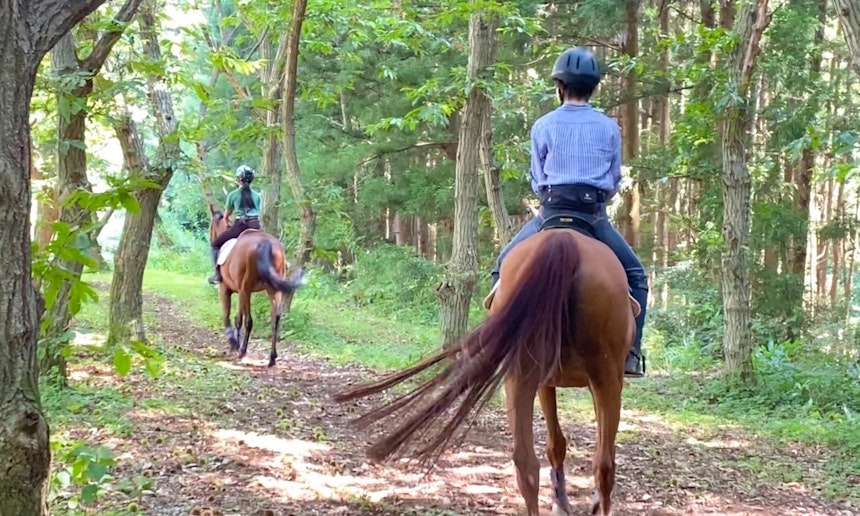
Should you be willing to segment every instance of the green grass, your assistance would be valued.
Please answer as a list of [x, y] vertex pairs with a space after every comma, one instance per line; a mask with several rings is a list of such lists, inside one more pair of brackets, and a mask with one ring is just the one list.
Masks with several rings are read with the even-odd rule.
[[[718, 378], [690, 372], [680, 372], [673, 365], [678, 359], [689, 360], [692, 348], [672, 357], [661, 346], [659, 335], [651, 335], [644, 346], [655, 356], [647, 378], [629, 382], [624, 392], [624, 408], [660, 417], [677, 435], [684, 435], [685, 429], [694, 428], [701, 432], [717, 434], [724, 425], [731, 425], [778, 448], [797, 444], [828, 447], [828, 460], [821, 469], [831, 476], [822, 490], [830, 496], [860, 499], [860, 489], [848, 479], [860, 474], [860, 426], [855, 418], [833, 413], [817, 413], [791, 397], [782, 402], [763, 386], [765, 394], [745, 393], [726, 386]], [[310, 283], [296, 296], [289, 319], [282, 327], [284, 340], [293, 343], [301, 352], [325, 357], [338, 364], [354, 363], [376, 369], [388, 369], [402, 367], [437, 349], [440, 340], [438, 327], [406, 310], [384, 313], [370, 305], [358, 307], [346, 295], [343, 288], [326, 276], [312, 274]], [[194, 275], [150, 269], [144, 276], [144, 292], [167, 297], [173, 306], [195, 325], [220, 329], [221, 314], [216, 288], [206, 283], [206, 272]], [[586, 390], [561, 389], [560, 406], [566, 417], [590, 423], [594, 417], [590, 396]], [[107, 296], [96, 305], [86, 305], [78, 320], [96, 332], [104, 330]], [[266, 296], [255, 295], [255, 337], [264, 337], [269, 327]], [[185, 380], [189, 388], [207, 390], [212, 379], [206, 372]], [[107, 396], [119, 410], [125, 401], [107, 391], [100, 393], [82, 393], [78, 405], [89, 403], [87, 396]], [[789, 481], [798, 475], [790, 463], [779, 463], [777, 474]], [[82, 422], [84, 418], [67, 410], [64, 417], [67, 424]], [[764, 470], [776, 463], [759, 464], [752, 461], [739, 467]], [[108, 282], [110, 276], [103, 274], [88, 274], [85, 279]], [[50, 411], [64, 412], [49, 400]], [[679, 369], [690, 371], [698, 369], [687, 364]], [[118, 421], [116, 431], [125, 431]]]
[[[357, 363], [377, 369], [388, 369], [402, 367], [439, 348], [440, 336], [438, 327], [412, 321], [407, 314], [384, 315], [374, 311], [372, 307], [355, 308], [330, 282], [312, 275], [309, 284], [296, 295], [288, 318], [282, 322], [282, 339], [295, 343], [300, 351], [317, 356], [324, 356], [338, 364]], [[205, 282], [207, 277], [150, 269], [144, 274], [144, 292], [162, 296], [170, 300], [173, 306], [196, 324], [204, 327], [221, 328], [221, 311], [217, 288]], [[255, 326], [254, 337], [269, 337], [268, 302], [264, 294], [255, 294], [252, 299]], [[103, 295], [98, 304], [87, 305], [78, 317], [88, 327], [103, 330], [107, 298]], [[87, 281], [110, 282], [110, 276], [102, 273], [84, 276]], [[234, 316], [238, 301], [234, 295], [233, 310]]]

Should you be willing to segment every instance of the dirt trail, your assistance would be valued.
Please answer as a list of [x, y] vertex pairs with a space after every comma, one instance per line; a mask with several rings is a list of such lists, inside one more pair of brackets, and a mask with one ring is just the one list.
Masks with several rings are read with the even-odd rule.
[[[368, 464], [363, 454], [371, 436], [350, 429], [346, 423], [368, 407], [336, 405], [328, 400], [332, 391], [374, 374], [360, 367], [336, 367], [321, 359], [299, 355], [282, 342], [277, 368], [266, 369], [268, 342], [254, 339], [242, 365], [224, 357], [221, 332], [196, 326], [164, 300], [148, 296], [145, 306], [159, 321], [155, 330], [175, 365], [180, 361], [189, 382], [153, 381], [135, 374], [125, 379], [123, 388], [138, 401], [168, 399], [172, 409], [137, 408], [128, 415], [136, 427], [131, 439], [98, 434], [87, 437], [114, 446], [120, 459], [118, 475], [150, 477], [153, 485], [139, 498], [139, 509], [146, 514], [171, 515], [196, 514], [361, 515], [520, 514], [522, 507], [509, 454], [510, 442], [502, 412], [488, 409], [462, 446], [446, 454], [435, 473], [427, 478], [406, 471], [401, 464], [378, 466]], [[814, 492], [801, 481], [777, 482], [746, 470], [725, 465], [778, 454], [801, 468], [820, 468], [825, 456], [822, 450], [772, 450], [733, 430], [710, 436], [692, 428], [687, 435], [678, 435], [658, 419], [626, 412], [621, 420], [624, 437], [618, 445], [618, 486], [614, 495], [615, 515], [710, 514], [836, 515], [857, 513], [860, 509], [847, 502], [833, 502]], [[594, 443], [594, 423], [574, 420], [563, 415], [562, 423], [570, 441], [567, 465], [570, 493], [578, 514], [586, 514], [591, 482], [590, 458]], [[541, 421], [535, 421], [541, 462], [542, 506], [549, 507], [549, 480], [543, 451], [545, 430]], [[221, 379], [204, 390], [190, 387], [197, 377]], [[107, 499], [103, 508], [123, 508]]]

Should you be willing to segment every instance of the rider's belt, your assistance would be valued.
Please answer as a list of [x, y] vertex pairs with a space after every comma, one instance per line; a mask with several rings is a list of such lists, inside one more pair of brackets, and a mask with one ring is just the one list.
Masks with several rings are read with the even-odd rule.
[[260, 218], [257, 216], [252, 216], [250, 217], [243, 217], [236, 219], [243, 222], [257, 220]]
[[601, 207], [606, 201], [606, 192], [600, 189], [586, 185], [551, 185], [543, 188], [541, 192], [541, 206], [547, 208], [565, 210], [570, 210], [587, 213], [595, 213], [599, 212]]

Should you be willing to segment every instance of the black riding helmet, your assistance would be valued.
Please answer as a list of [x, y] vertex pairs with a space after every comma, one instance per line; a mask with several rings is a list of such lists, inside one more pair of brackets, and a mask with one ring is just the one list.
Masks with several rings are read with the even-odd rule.
[[240, 165], [236, 171], [236, 177], [238, 181], [250, 183], [253, 181], [255, 172], [254, 170], [246, 165]]
[[582, 87], [594, 90], [601, 80], [601, 73], [599, 65], [593, 53], [587, 49], [582, 47], [574, 47], [563, 52], [556, 61], [552, 71], [552, 78], [561, 82], [568, 87]]

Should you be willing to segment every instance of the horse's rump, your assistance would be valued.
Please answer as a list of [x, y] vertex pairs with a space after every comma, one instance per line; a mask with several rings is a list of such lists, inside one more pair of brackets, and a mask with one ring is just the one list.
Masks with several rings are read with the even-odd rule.
[[[596, 342], [586, 342], [574, 336], [574, 324], [586, 320], [600, 332], [623, 332], [627, 329], [613, 324], [632, 318], [626, 300], [623, 271], [617, 263], [610, 273], [598, 273], [597, 281], [583, 278], [599, 265], [605, 265], [609, 257], [616, 260], [611, 252], [607, 255], [599, 248], [605, 245], [573, 232], [553, 230], [539, 233], [523, 241], [506, 257], [502, 273], [506, 282], [501, 285], [489, 316], [460, 341], [459, 346], [443, 350], [406, 370], [335, 395], [335, 400], [344, 401], [365, 397], [388, 389], [413, 377], [446, 359], [453, 359], [442, 371], [403, 394], [358, 419], [356, 423], [363, 426], [396, 414], [409, 417], [370, 448], [369, 455], [378, 461], [399, 454], [415, 439], [422, 441], [414, 455], [432, 464], [464, 423], [471, 421], [488, 402], [503, 379], [508, 375], [532, 378], [536, 384], [547, 384], [564, 368], [572, 366], [563, 350], [572, 339], [580, 362], [590, 362], [587, 368], [600, 367], [619, 368], [619, 378], [623, 370], [623, 333], [608, 337], [618, 349], [600, 349], [603, 339]], [[626, 314], [592, 313], [588, 306], [594, 304], [594, 298], [605, 294], [614, 298], [604, 306], [622, 306]], [[602, 281], [618, 273], [622, 274], [621, 289], [604, 289]]]

